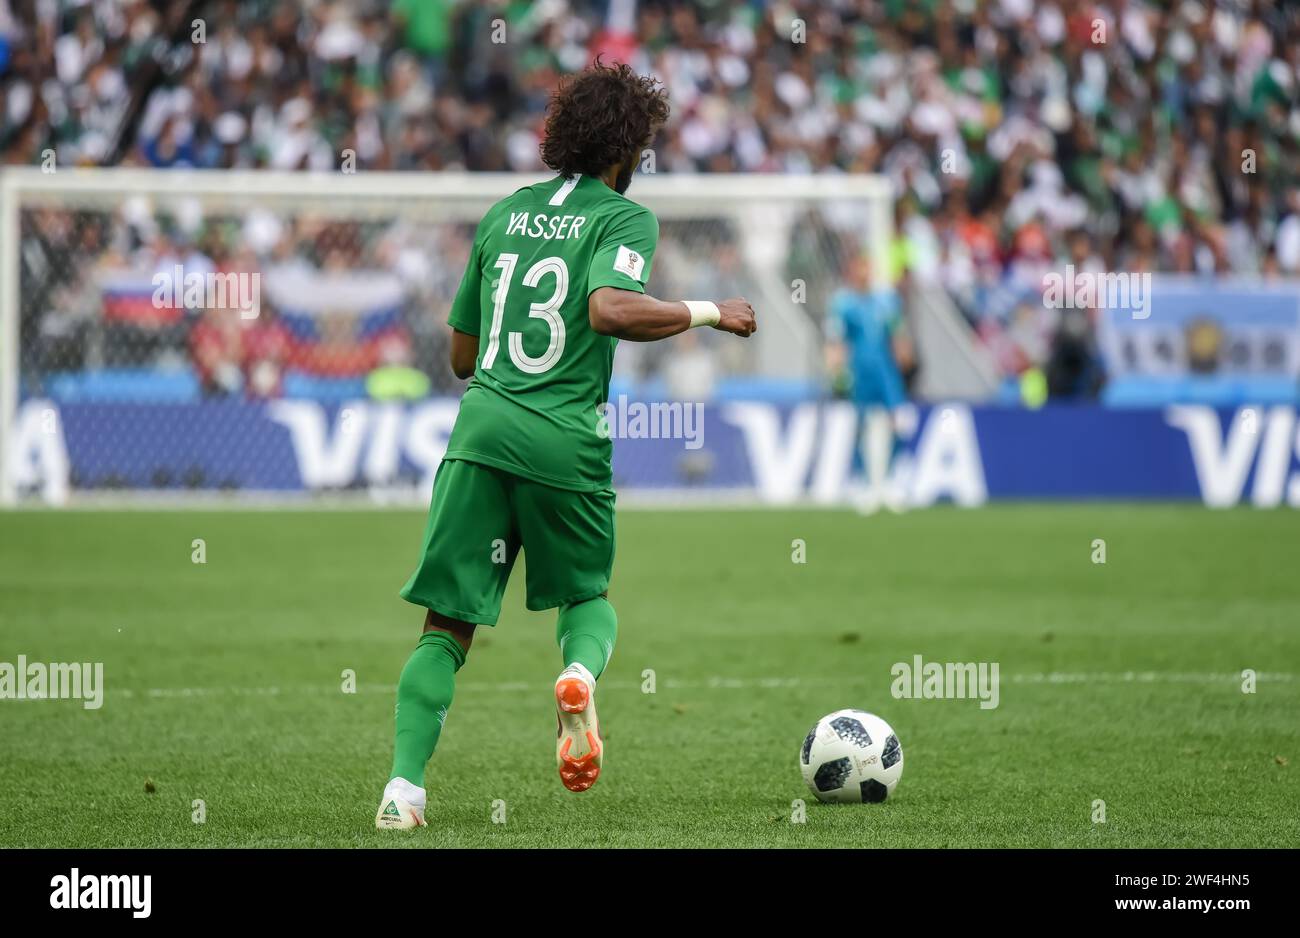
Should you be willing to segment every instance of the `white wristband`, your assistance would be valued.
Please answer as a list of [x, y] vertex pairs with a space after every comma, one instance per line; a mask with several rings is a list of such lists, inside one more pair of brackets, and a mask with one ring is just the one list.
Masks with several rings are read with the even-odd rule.
[[687, 307], [691, 317], [690, 328], [702, 326], [715, 326], [720, 320], [720, 310], [714, 302], [708, 301], [689, 301], [683, 300], [683, 304]]

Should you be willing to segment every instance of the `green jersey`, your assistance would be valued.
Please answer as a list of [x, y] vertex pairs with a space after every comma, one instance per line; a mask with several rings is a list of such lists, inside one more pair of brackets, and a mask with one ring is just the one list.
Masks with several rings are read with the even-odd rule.
[[606, 403], [616, 340], [596, 333], [589, 324], [588, 295], [604, 285], [643, 293], [658, 238], [658, 224], [653, 214], [589, 175], [566, 179], [562, 177], [521, 189], [491, 208], [478, 226], [469, 262], [448, 319], [453, 329], [479, 337], [479, 355], [448, 444], [446, 458], [480, 463], [555, 487], [590, 493], [611, 486], [611, 439], [602, 429], [600, 406]]

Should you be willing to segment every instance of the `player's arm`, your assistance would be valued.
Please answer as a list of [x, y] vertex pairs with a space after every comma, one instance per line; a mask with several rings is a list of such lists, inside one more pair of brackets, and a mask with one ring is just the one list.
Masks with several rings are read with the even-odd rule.
[[641, 292], [603, 285], [589, 295], [589, 318], [593, 330], [600, 334], [631, 341], [653, 341], [679, 334], [694, 326], [707, 325], [737, 335], [747, 337], [757, 330], [753, 308], [744, 298], [734, 298], [715, 303], [708, 301], [663, 301]]
[[457, 378], [466, 379], [472, 376], [475, 370], [479, 349], [479, 335], [482, 328], [480, 302], [482, 283], [480, 240], [488, 217], [486, 215], [476, 235], [462, 280], [448, 315], [448, 322], [452, 330], [450, 349], [450, 367]]
[[893, 355], [895, 364], [900, 371], [906, 372], [915, 365], [915, 348], [912, 337], [909, 332], [904, 321], [897, 294], [892, 294], [890, 301], [890, 314], [888, 330], [890, 338], [890, 349]]
[[658, 223], [651, 211], [635, 205], [602, 228], [587, 279], [589, 321], [593, 330], [599, 334], [632, 341], [653, 341], [681, 333], [694, 326], [708, 325], [742, 336], [752, 335], [756, 328], [753, 309], [747, 301], [737, 298], [716, 303], [712, 301], [663, 301], [647, 295], [644, 286], [649, 277], [659, 234]]
[[831, 298], [830, 313], [825, 322], [825, 333], [824, 356], [827, 371], [831, 378], [835, 384], [848, 366], [847, 334], [848, 330], [846, 305], [842, 294], [838, 293]]
[[466, 379], [472, 376], [475, 370], [479, 347], [479, 336], [466, 333], [453, 327], [450, 354], [451, 369], [457, 378]]

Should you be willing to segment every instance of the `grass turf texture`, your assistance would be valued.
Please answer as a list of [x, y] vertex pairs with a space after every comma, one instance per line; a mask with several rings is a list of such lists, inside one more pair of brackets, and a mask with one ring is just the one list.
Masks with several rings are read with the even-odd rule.
[[[390, 764], [393, 684], [419, 633], [420, 612], [395, 596], [416, 557], [423, 515], [409, 512], [22, 513], [0, 516], [0, 661], [104, 661], [105, 706], [89, 712], [78, 701], [0, 702], [0, 846], [458, 846], [1294, 846], [1300, 839], [1297, 716], [1300, 711], [1300, 526], [1291, 512], [1208, 511], [1193, 506], [1019, 506], [867, 518], [840, 512], [622, 512], [613, 592], [622, 634], [599, 699], [609, 756], [600, 784], [582, 796], [563, 791], [554, 772], [554, 613], [525, 613], [518, 569], [497, 629], [480, 629], [429, 774], [431, 827], [410, 835], [375, 832], [372, 817]], [[904, 744], [905, 774], [885, 805], [820, 806], [802, 784], [796, 762], [801, 739], [818, 716], [841, 707], [869, 709], [889, 719]], [[889, 666], [917, 654], [934, 661], [999, 661], [1001, 706], [982, 711], [975, 700], [893, 700]], [[1240, 669], [1263, 671], [1256, 694], [1241, 693]], [[1053, 683], [1024, 677], [1052, 672], [1103, 677]], [[1091, 563], [1093, 538], [1106, 539], [1107, 564]], [[191, 563], [192, 539], [206, 540], [207, 564]], [[807, 800], [807, 823], [791, 823], [793, 799]], [[791, 563], [793, 539], [806, 541], [807, 564]], [[357, 694], [341, 692], [343, 669], [356, 671]], [[644, 669], [654, 669], [657, 693], [641, 693]], [[1105, 800], [1106, 823], [1092, 824], [1094, 798]], [[193, 798], [206, 801], [206, 823], [193, 823]], [[494, 800], [504, 800], [506, 824], [492, 823]]]

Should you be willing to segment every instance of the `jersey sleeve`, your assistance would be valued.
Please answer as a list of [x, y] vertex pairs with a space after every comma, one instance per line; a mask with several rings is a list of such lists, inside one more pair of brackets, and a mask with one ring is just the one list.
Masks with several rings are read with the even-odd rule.
[[482, 284], [481, 253], [482, 233], [486, 226], [486, 217], [476, 234], [464, 275], [452, 304], [447, 320], [453, 329], [466, 334], [478, 336], [481, 331], [481, 288]]
[[605, 286], [645, 293], [645, 284], [649, 277], [659, 234], [659, 227], [656, 217], [647, 209], [638, 206], [638, 210], [620, 215], [604, 228], [594, 254], [587, 280], [587, 294]]

